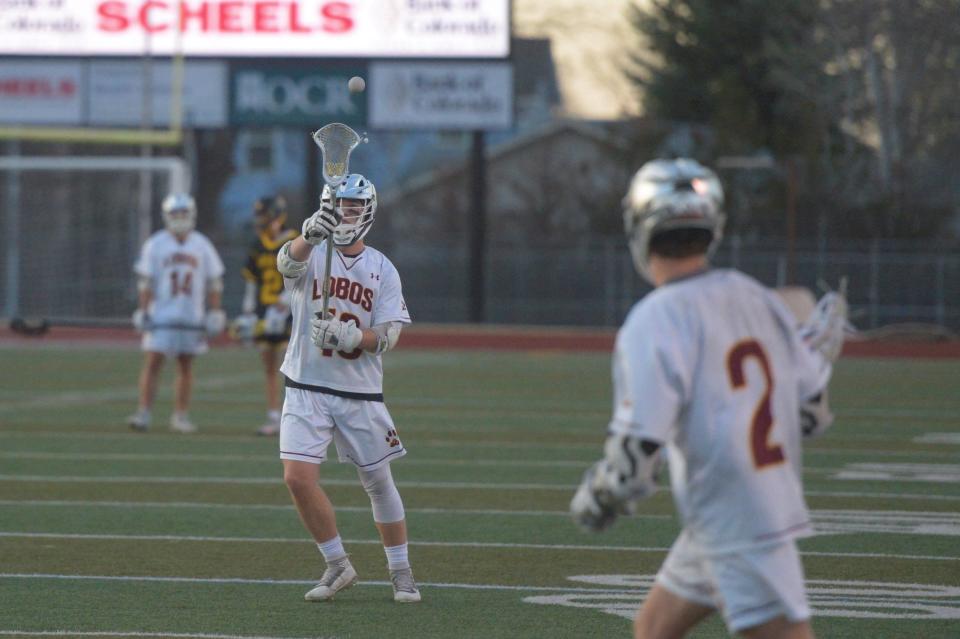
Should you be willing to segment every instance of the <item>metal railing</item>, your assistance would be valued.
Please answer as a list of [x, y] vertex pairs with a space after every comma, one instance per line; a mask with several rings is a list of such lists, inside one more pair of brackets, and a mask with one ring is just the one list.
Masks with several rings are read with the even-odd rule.
[[[818, 281], [836, 286], [841, 276], [847, 276], [852, 320], [860, 329], [870, 329], [898, 323], [930, 323], [960, 332], [960, 250], [950, 245], [936, 246], [899, 242], [850, 242], [831, 245], [797, 244], [792, 265], [781, 241], [774, 239], [742, 240], [727, 238], [712, 260], [719, 267], [736, 267], [769, 286], [796, 284], [808, 287], [819, 296]], [[624, 241], [617, 237], [562, 245], [489, 243], [484, 262], [485, 323], [618, 327], [633, 304], [651, 289], [636, 273]], [[371, 242], [392, 260], [402, 276], [405, 297], [415, 322], [469, 322], [471, 304], [467, 245], [462, 240], [441, 242], [407, 239], [393, 242]], [[131, 242], [126, 236], [85, 241], [87, 233], [77, 233], [71, 245], [100, 245], [100, 259], [113, 263], [109, 278], [94, 270], [74, 268], [69, 277], [35, 279], [32, 287], [25, 287], [17, 304], [22, 315], [112, 317], [127, 316], [136, 302], [131, 269], [135, 251], [109, 257], [103, 246], [117, 248]], [[239, 274], [246, 256], [247, 238], [213, 238], [227, 266], [224, 302], [230, 316], [239, 311], [244, 284]], [[36, 272], [28, 263], [23, 272]]]

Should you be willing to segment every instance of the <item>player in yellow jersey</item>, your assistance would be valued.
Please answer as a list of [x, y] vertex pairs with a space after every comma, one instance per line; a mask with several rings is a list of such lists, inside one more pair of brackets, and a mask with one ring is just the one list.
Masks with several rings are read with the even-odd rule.
[[256, 236], [250, 247], [246, 263], [242, 273], [246, 283], [241, 316], [235, 321], [235, 329], [239, 337], [253, 340], [258, 345], [264, 370], [267, 411], [267, 420], [257, 431], [258, 435], [271, 436], [279, 434], [280, 406], [278, 371], [280, 362], [290, 336], [291, 319], [287, 295], [284, 290], [283, 279], [276, 266], [277, 252], [283, 244], [299, 235], [297, 231], [286, 227], [287, 209], [285, 200], [282, 196], [262, 197], [254, 205], [254, 221]]

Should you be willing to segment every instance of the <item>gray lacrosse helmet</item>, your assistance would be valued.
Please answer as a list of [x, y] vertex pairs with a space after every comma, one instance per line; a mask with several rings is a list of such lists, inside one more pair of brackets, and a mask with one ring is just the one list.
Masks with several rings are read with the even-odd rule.
[[647, 281], [651, 280], [648, 268], [650, 240], [657, 234], [676, 229], [705, 229], [713, 234], [707, 255], [712, 253], [721, 239], [725, 220], [723, 212], [723, 190], [715, 173], [692, 159], [657, 159], [644, 164], [634, 176], [623, 202], [624, 229], [636, 269]]
[[[186, 193], [171, 193], [164, 198], [161, 207], [165, 226], [171, 233], [182, 235], [190, 232], [195, 226], [197, 213], [194, 198]], [[186, 216], [173, 214], [181, 211], [186, 211]]]
[[346, 247], [365, 237], [373, 223], [377, 207], [377, 196], [374, 184], [362, 175], [354, 173], [346, 175], [334, 193], [328, 184], [324, 186], [321, 196], [321, 203], [328, 203], [336, 199], [338, 208], [340, 199], [352, 199], [364, 201], [363, 211], [358, 219], [352, 222], [342, 221], [335, 229], [333, 233], [333, 244], [339, 247]]

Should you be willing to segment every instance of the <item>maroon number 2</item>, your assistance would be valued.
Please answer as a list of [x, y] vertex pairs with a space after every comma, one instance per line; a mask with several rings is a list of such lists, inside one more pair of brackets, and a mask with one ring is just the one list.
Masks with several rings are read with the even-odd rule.
[[727, 369], [732, 387], [736, 390], [743, 388], [746, 384], [744, 366], [747, 359], [755, 358], [761, 366], [765, 379], [765, 391], [753, 414], [750, 431], [750, 443], [754, 464], [757, 469], [783, 462], [784, 458], [782, 447], [769, 441], [770, 432], [774, 424], [770, 403], [774, 382], [768, 358], [760, 343], [752, 338], [738, 343], [732, 348], [727, 357]]

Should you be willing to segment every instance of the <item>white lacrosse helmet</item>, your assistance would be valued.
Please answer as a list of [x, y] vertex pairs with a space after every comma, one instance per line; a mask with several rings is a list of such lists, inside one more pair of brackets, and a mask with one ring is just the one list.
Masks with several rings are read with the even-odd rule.
[[[186, 193], [169, 193], [162, 202], [162, 214], [165, 226], [172, 233], [179, 235], [185, 235], [195, 228], [197, 211], [193, 197]], [[185, 211], [186, 215], [178, 214]]]
[[692, 159], [681, 158], [672, 160], [660, 159], [648, 162], [635, 174], [623, 203], [624, 228], [636, 269], [647, 281], [651, 279], [648, 270], [650, 240], [659, 233], [679, 229], [703, 229], [713, 234], [707, 255], [712, 253], [721, 239], [725, 220], [723, 212], [723, 190], [715, 173]]
[[[377, 207], [377, 196], [374, 184], [361, 174], [348, 174], [337, 188], [335, 194], [338, 209], [342, 214], [346, 213], [340, 206], [340, 199], [350, 199], [363, 201], [363, 207], [359, 216], [352, 220], [348, 221], [345, 214], [343, 219], [333, 232], [333, 244], [339, 247], [346, 247], [363, 238], [369, 231], [373, 223]], [[326, 184], [321, 195], [321, 201], [325, 203], [330, 202], [333, 196], [333, 190]]]

